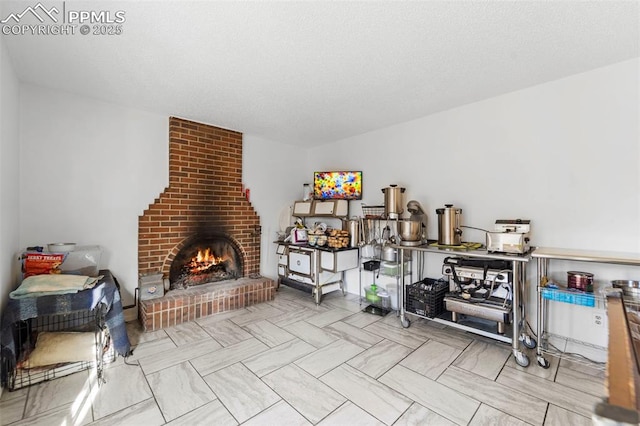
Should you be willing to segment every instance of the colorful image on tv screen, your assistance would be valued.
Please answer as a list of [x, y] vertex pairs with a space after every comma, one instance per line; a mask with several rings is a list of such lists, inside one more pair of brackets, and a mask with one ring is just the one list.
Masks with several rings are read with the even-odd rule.
[[338, 172], [333, 171], [329, 172], [314, 172], [314, 198], [319, 199], [341, 199], [352, 200], [361, 199], [362, 195], [362, 172], [358, 171]]

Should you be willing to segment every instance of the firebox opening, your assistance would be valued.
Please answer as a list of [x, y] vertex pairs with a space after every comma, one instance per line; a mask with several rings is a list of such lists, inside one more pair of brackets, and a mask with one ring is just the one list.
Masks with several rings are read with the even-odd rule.
[[184, 289], [192, 286], [239, 278], [242, 276], [242, 259], [238, 250], [231, 240], [225, 237], [211, 237], [199, 239], [185, 246], [176, 256], [171, 265], [169, 277], [171, 289]]

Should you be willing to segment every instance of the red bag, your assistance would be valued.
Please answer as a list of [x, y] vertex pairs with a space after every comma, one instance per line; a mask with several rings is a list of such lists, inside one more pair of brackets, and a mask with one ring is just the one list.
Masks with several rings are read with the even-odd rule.
[[35, 252], [33, 253], [25, 253], [23, 256], [23, 266], [22, 264], [23, 279], [33, 275], [52, 274], [61, 274], [60, 266], [64, 261], [66, 254], [52, 254]]

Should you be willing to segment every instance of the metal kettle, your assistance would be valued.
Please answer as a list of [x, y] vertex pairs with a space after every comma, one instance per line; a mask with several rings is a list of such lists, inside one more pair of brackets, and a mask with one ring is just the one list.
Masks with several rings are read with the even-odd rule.
[[438, 218], [438, 244], [443, 245], [449, 245], [456, 246], [461, 244], [462, 229], [462, 209], [454, 208], [452, 204], [445, 204], [445, 208], [438, 208], [436, 211]]
[[[399, 256], [400, 251], [396, 248], [391, 245], [382, 245], [380, 259], [386, 262], [391, 262], [395, 263], [400, 261]], [[405, 261], [410, 258], [410, 253], [406, 252], [403, 252], [402, 260]]]

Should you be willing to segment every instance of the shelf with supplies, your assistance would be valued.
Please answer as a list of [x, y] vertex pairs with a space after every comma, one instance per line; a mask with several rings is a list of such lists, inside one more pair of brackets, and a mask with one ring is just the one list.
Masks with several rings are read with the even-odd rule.
[[[411, 323], [408, 316], [415, 316], [504, 342], [512, 344], [512, 352], [518, 365], [525, 367], [530, 363], [528, 356], [519, 348], [521, 344], [528, 348], [534, 348], [537, 342], [526, 333], [526, 321], [523, 299], [526, 280], [526, 263], [531, 259], [531, 251], [521, 254], [510, 254], [489, 252], [480, 244], [462, 245], [458, 247], [442, 246], [430, 242], [419, 246], [394, 245], [403, 257], [408, 252], [412, 257], [417, 256], [419, 274], [416, 281], [401, 279], [400, 320], [403, 327], [408, 328]], [[425, 262], [434, 255], [440, 255], [444, 257], [442, 268], [443, 275], [447, 277], [446, 284], [439, 283], [440, 280], [421, 276], [420, 262]], [[462, 275], [465, 281], [476, 287], [472, 290], [466, 288], [461, 290]], [[460, 263], [448, 265], [447, 261]]]
[[[374, 307], [365, 307], [366, 312], [377, 314], [382, 314], [374, 308], [382, 308], [384, 316], [392, 310], [397, 310], [399, 305], [400, 283], [401, 282], [400, 275], [401, 271], [406, 275], [411, 275], [411, 261], [407, 258], [402, 262], [398, 261], [397, 250], [394, 249], [395, 260], [383, 260], [383, 256], [365, 257], [361, 256], [359, 272], [359, 293], [361, 304], [366, 303]], [[376, 286], [378, 294], [373, 296], [369, 290], [371, 286], [363, 285], [363, 280], [370, 280], [370, 284]], [[382, 277], [386, 277], [387, 284], [383, 286], [383, 281]], [[390, 256], [389, 251], [386, 256]]]
[[604, 300], [592, 292], [575, 291], [571, 289], [550, 287], [539, 287], [538, 291], [542, 292], [541, 297], [546, 300], [589, 307], [597, 307], [604, 310]]
[[[546, 368], [550, 366], [545, 356], [560, 358], [595, 369], [603, 370], [606, 366], [605, 360], [608, 354], [608, 347], [544, 330], [539, 334], [538, 353], [538, 362], [541, 367]], [[548, 289], [544, 287], [539, 287], [539, 292], [543, 293], [544, 304], [551, 302], [558, 302], [606, 310], [606, 297], [597, 293], [574, 292], [564, 289]], [[627, 311], [640, 312], [640, 303], [626, 299], [624, 303]], [[604, 323], [604, 317], [600, 320]]]
[[[588, 342], [554, 333], [543, 331], [542, 334], [538, 333], [539, 337], [538, 348], [538, 352], [560, 358], [561, 357], [575, 363], [586, 365], [598, 369], [602, 369], [606, 366], [601, 360], [606, 358], [607, 352], [607, 347], [594, 344]], [[597, 292], [591, 292], [581, 291], [564, 287], [557, 287], [538, 286], [538, 291], [545, 304], [552, 302], [598, 309], [605, 310], [605, 297]], [[583, 355], [576, 352], [580, 351]]]
[[[379, 258], [361, 258], [362, 264], [362, 269], [366, 271], [374, 272], [378, 276], [396, 277], [400, 272], [401, 267], [400, 262], [394, 261], [389, 261], [379, 260]], [[405, 273], [409, 274], [409, 261], [405, 260], [403, 265]]]
[[[545, 300], [601, 309], [606, 309], [606, 293], [614, 287], [606, 287], [594, 292], [589, 292], [577, 290], [565, 287], [552, 287], [548, 285], [546, 286], [538, 286], [538, 291], [542, 293], [542, 298]], [[624, 300], [624, 304], [627, 310], [632, 311], [640, 312], [640, 298], [637, 299], [625, 296]]]
[[[539, 340], [536, 355], [538, 365], [544, 368], [549, 368], [550, 364], [545, 355], [550, 355], [605, 368], [602, 359], [606, 359], [608, 348], [571, 336], [552, 333], [547, 330], [550, 302], [558, 303], [559, 307], [565, 306], [569, 304], [589, 308], [602, 309], [606, 313], [606, 293], [613, 289], [609, 287], [590, 292], [563, 287], [564, 283], [553, 282], [558, 288], [550, 286], [549, 266], [551, 261], [560, 261], [579, 262], [629, 266], [635, 267], [640, 266], [640, 254], [604, 251], [537, 247], [532, 254], [532, 258], [536, 260], [537, 274], [537, 322], [536, 327]], [[624, 305], [628, 311], [640, 311], [640, 300], [624, 296]]]

